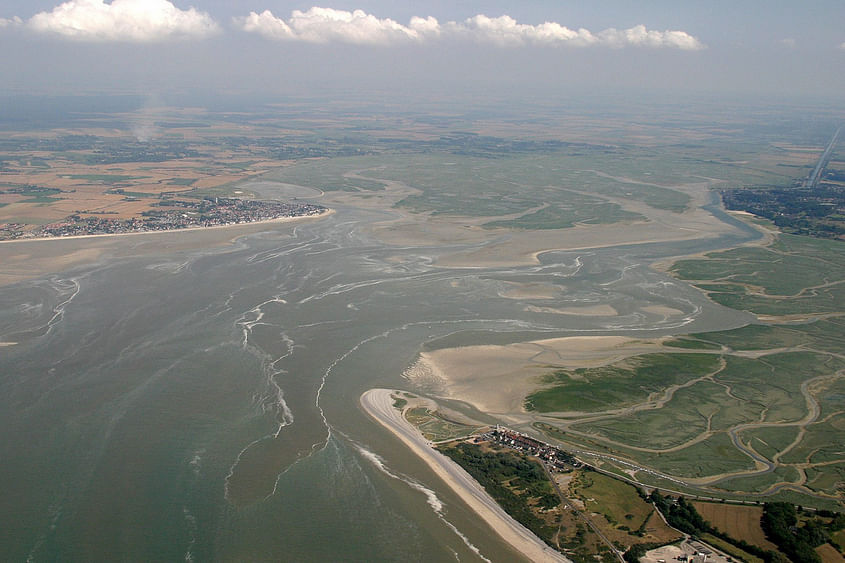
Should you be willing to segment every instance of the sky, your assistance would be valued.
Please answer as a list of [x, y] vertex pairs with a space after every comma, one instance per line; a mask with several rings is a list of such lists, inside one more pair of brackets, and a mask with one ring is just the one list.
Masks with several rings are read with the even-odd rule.
[[619, 0], [523, 0], [519, 2], [460, 0], [316, 0], [312, 2], [195, 0], [1, 0], [0, 5], [0, 94], [75, 94], [109, 92], [151, 94], [190, 90], [224, 94], [311, 95], [376, 92], [388, 95], [537, 95], [653, 93], [763, 96], [790, 99], [819, 98], [845, 103], [845, 3], [841, 0], [792, 1], [776, 0], [627, 1]]

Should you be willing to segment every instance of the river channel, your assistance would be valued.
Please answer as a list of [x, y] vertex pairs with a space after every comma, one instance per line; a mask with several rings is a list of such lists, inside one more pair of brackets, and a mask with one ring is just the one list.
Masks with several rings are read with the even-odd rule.
[[[359, 410], [359, 395], [373, 387], [408, 388], [402, 374], [427, 342], [446, 339], [451, 345], [514, 341], [584, 334], [655, 336], [729, 328], [750, 322], [747, 315], [714, 305], [692, 287], [647, 267], [652, 261], [736, 245], [758, 235], [737, 223], [727, 235], [705, 239], [542, 254], [538, 265], [502, 268], [440, 268], [436, 257], [463, 249], [457, 246], [389, 246], [370, 235], [369, 224], [390, 219], [394, 212], [339, 206], [331, 216], [315, 221], [271, 224], [230, 244], [170, 250], [166, 242], [180, 233], [118, 237], [111, 251], [92, 264], [0, 287], [0, 342], [15, 344], [0, 347], [0, 552], [9, 561], [173, 560], [376, 561], [519, 560], [510, 549], [398, 441]], [[505, 288], [522, 282], [560, 285], [561, 297], [532, 308], [528, 300], [501, 297]], [[613, 317], [550, 314], [542, 308], [608, 303], [619, 313]], [[646, 312], [655, 305], [683, 312], [668, 318]], [[162, 246], [157, 253], [132, 251], [142, 241]], [[284, 195], [265, 182], [258, 186], [266, 196]]]

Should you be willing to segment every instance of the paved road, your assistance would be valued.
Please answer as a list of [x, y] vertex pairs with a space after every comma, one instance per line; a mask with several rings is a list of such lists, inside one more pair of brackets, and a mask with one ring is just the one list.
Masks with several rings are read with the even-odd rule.
[[372, 389], [362, 395], [360, 401], [365, 412], [387, 428], [397, 436], [419, 456], [486, 522], [508, 543], [531, 560], [536, 561], [565, 562], [570, 561], [551, 548], [507, 514], [466, 471], [449, 458], [434, 450], [429, 442], [394, 408], [390, 390], [382, 389]]

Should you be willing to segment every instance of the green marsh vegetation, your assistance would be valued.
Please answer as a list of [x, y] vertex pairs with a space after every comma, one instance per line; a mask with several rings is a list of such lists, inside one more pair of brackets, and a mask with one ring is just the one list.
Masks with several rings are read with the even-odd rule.
[[[677, 262], [671, 271], [678, 277], [692, 282], [717, 302], [765, 316], [766, 321], [732, 330], [678, 336], [664, 343], [666, 353], [638, 355], [603, 367], [552, 371], [543, 377], [544, 387], [526, 397], [525, 408], [540, 415], [534, 426], [551, 438], [604, 455], [610, 454], [678, 478], [699, 478], [695, 485], [667, 482], [667, 486], [720, 494], [771, 494], [778, 499], [818, 506], [841, 503], [845, 489], [845, 402], [845, 247], [842, 242], [781, 234], [767, 247], [744, 247]], [[655, 477], [638, 471], [638, 478], [657, 483]], [[754, 455], [762, 456], [768, 465], [755, 464]], [[607, 467], [620, 465], [604, 457]]]
[[701, 377], [719, 369], [719, 357], [707, 354], [648, 354], [624, 360], [608, 366], [570, 370], [557, 370], [543, 377], [541, 382], [549, 386], [529, 395], [526, 399], [526, 409], [542, 412], [576, 411], [591, 412], [623, 407], [644, 401], [653, 393], [659, 392], [671, 385], [680, 384], [697, 377]]
[[[429, 440], [433, 442], [439, 442], [467, 437], [479, 430], [478, 426], [471, 426], [450, 420], [440, 412], [421, 407], [410, 408], [405, 412], [405, 416], [408, 421], [419, 429], [422, 434]], [[402, 408], [398, 404], [408, 402], [404, 399], [395, 397], [394, 408]]]
[[792, 235], [781, 235], [769, 247], [747, 247], [707, 254], [706, 259], [680, 260], [671, 269], [677, 277], [694, 283], [706, 291], [711, 299], [726, 306], [767, 315], [790, 315], [841, 312], [845, 298], [845, 254], [842, 241], [815, 239]]
[[399, 199], [397, 205], [413, 212], [460, 216], [483, 217], [512, 216], [506, 219], [488, 222], [485, 226], [524, 229], [546, 229], [567, 228], [579, 223], [608, 223], [645, 219], [642, 215], [624, 208], [624, 200], [638, 201], [656, 209], [680, 212], [687, 208], [690, 198], [687, 194], [667, 187], [623, 180], [594, 173], [591, 169], [602, 167], [605, 149], [593, 149], [580, 152], [516, 153], [493, 159], [475, 155], [435, 152], [413, 154], [351, 157], [298, 164], [272, 173], [272, 179], [320, 189], [364, 192], [384, 189], [386, 182], [400, 182], [416, 191]]

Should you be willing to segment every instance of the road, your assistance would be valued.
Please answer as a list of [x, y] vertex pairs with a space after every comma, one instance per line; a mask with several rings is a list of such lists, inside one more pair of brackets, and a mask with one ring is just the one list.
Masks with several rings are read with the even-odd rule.
[[803, 187], [813, 188], [817, 187], [818, 182], [822, 173], [829, 162], [832, 151], [838, 140], [838, 138], [842, 130], [842, 126], [840, 126], [834, 134], [818, 161], [812, 172], [805, 182]]
[[532, 561], [567, 562], [565, 557], [551, 548], [507, 514], [466, 471], [453, 461], [432, 448], [430, 443], [393, 407], [392, 391], [385, 389], [373, 389], [364, 393], [360, 399], [361, 406], [368, 415], [387, 428], [408, 446], [494, 530], [511, 546]]
[[595, 525], [592, 520], [581, 511], [577, 509], [571, 499], [566, 496], [559, 486], [545, 462], [543, 468], [547, 476], [551, 482], [561, 501], [566, 504], [574, 515], [581, 520], [610, 548], [612, 552], [621, 563], [624, 563], [624, 552], [617, 549], [611, 540], [604, 535], [598, 526]]

